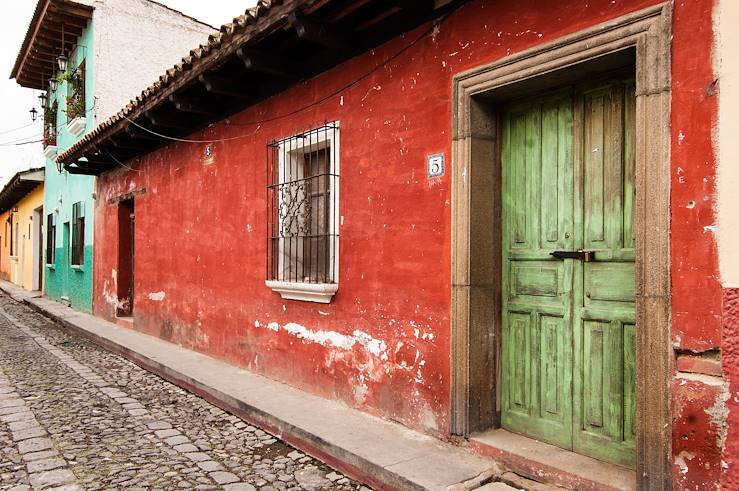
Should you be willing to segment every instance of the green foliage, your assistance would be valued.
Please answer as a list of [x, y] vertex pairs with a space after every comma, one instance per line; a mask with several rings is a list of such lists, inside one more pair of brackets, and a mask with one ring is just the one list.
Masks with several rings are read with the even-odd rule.
[[52, 105], [48, 105], [44, 110], [44, 122], [45, 126], [52, 125], [56, 126], [56, 119], [58, 108], [58, 102], [55, 100]]
[[84, 78], [84, 64], [72, 70], [68, 70], [57, 78], [59, 83], [66, 82], [67, 84], [66, 108], [65, 112], [68, 119], [72, 119], [76, 117], [83, 117], [85, 113]]
[[72, 119], [76, 117], [84, 117], [85, 113], [85, 103], [83, 94], [76, 93], [66, 97], [66, 112], [68, 119]]

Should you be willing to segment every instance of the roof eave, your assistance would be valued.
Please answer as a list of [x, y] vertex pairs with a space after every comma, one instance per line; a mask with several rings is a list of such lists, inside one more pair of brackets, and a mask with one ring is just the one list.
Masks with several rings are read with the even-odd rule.
[[[36, 82], [35, 77], [28, 79], [24, 76], [24, 72], [27, 67], [35, 49], [35, 42], [46, 22], [51, 22], [47, 20], [51, 8], [54, 10], [54, 15], [63, 15], [78, 21], [92, 19], [93, 6], [69, 0], [39, 0], [17, 56], [9, 78], [14, 79], [22, 86], [39, 90], [46, 89], [43, 85], [46, 81], [41, 77]], [[63, 49], [61, 35], [58, 47], [49, 48], [61, 52]], [[70, 28], [70, 33], [74, 33], [79, 27]], [[65, 40], [63, 44], [71, 44]], [[62, 19], [62, 24], [67, 24]], [[54, 70], [52, 65], [50, 72]]]

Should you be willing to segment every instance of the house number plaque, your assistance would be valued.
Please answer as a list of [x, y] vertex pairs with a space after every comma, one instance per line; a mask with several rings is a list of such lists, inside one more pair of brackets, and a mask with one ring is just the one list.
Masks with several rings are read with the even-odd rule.
[[443, 176], [445, 171], [444, 166], [444, 154], [442, 153], [427, 156], [427, 175], [429, 179], [438, 177]]

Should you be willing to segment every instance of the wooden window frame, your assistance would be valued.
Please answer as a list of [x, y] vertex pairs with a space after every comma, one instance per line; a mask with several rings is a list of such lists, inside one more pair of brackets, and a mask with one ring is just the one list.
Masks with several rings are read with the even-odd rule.
[[15, 257], [14, 253], [16, 249], [14, 245], [14, 239], [17, 234], [15, 233], [14, 228], [13, 212], [11, 211], [8, 222], [10, 229], [9, 238], [10, 236], [9, 257]]
[[480, 100], [484, 96], [526, 80], [555, 74], [560, 70], [605, 56], [631, 49], [636, 53], [636, 231], [637, 400], [636, 477], [639, 489], [671, 489], [671, 419], [669, 386], [672, 370], [672, 350], [670, 342], [670, 268], [669, 245], [671, 61], [670, 57], [672, 14], [670, 3], [664, 3], [617, 18], [531, 49], [456, 75], [453, 80], [452, 153], [452, 181], [451, 402], [452, 433], [465, 436], [497, 425], [498, 358], [500, 297], [499, 261], [495, 252], [500, 246], [499, 228], [495, 223], [495, 213], [482, 214], [479, 210], [500, 210], [499, 166], [489, 164], [496, 161], [497, 143], [495, 116]]
[[56, 218], [53, 212], [46, 215], [47, 222], [46, 237], [45, 264], [48, 266], [55, 266], [56, 256], [55, 250], [56, 248]]
[[84, 265], [85, 257], [84, 251], [85, 243], [85, 204], [82, 200], [73, 204], [72, 209], [72, 213], [70, 246], [70, 265], [73, 267], [80, 267]]

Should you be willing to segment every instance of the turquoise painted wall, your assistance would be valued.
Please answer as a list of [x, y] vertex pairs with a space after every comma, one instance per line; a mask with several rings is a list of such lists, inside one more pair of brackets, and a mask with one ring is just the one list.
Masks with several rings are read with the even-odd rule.
[[[44, 215], [54, 212], [56, 219], [56, 246], [55, 263], [45, 267], [45, 295], [54, 300], [68, 302], [75, 309], [87, 312], [92, 312], [92, 302], [94, 203], [93, 196], [95, 180], [93, 176], [72, 175], [65, 171], [59, 172], [54, 160], [46, 160]], [[86, 134], [94, 128], [94, 115], [95, 107], [93, 26], [92, 20], [79, 39], [76, 49], [69, 56], [69, 69], [76, 68], [84, 59], [85, 63]], [[80, 266], [71, 266], [71, 243], [72, 211], [73, 203], [84, 201], [85, 221], [85, 239], [84, 264]], [[67, 131], [66, 101], [67, 83], [61, 83], [51, 98], [58, 102], [57, 123], [57, 152], [60, 153], [80, 139]]]

